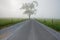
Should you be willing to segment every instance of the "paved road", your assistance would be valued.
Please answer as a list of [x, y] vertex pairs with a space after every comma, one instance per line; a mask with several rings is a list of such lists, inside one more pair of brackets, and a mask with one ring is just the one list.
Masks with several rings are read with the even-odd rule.
[[[14, 32], [16, 33], [12, 33], [14, 34], [9, 37], [7, 37], [7, 40], [58, 40], [55, 36], [50, 33], [43, 28], [43, 25], [39, 24], [35, 21], [33, 20], [29, 20], [29, 21], [22, 23], [24, 24], [23, 27], [19, 27], [17, 30], [17, 31]], [[18, 27], [18, 26], [17, 25], [17, 27]]]

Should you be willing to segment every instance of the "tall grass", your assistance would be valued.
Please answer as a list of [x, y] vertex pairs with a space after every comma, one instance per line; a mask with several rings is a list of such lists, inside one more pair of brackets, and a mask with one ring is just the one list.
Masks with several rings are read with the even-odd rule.
[[12, 18], [10, 19], [9, 17], [8, 19], [4, 18], [0, 18], [0, 29], [2, 29], [6, 27], [8, 27], [19, 22], [22, 22], [24, 19]]
[[36, 20], [44, 24], [53, 29], [57, 31], [60, 31], [60, 19], [38, 19]]

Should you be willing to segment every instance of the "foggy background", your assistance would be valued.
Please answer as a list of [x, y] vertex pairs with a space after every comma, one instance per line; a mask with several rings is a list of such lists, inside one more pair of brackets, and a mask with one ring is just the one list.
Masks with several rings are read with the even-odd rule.
[[[23, 10], [20, 9], [23, 3], [28, 2], [32, 2], [34, 0], [0, 0], [0, 18], [27, 18], [29, 17], [25, 14], [23, 14]], [[32, 15], [32, 18], [60, 18], [60, 0], [36, 0], [38, 3], [38, 5], [36, 14]]]

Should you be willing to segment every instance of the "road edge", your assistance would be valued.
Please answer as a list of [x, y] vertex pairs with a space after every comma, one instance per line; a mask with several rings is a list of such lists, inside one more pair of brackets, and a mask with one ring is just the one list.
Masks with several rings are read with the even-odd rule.
[[34, 21], [36, 22], [41, 25], [42, 25], [43, 28], [50, 33], [55, 37], [56, 37], [57, 40], [60, 40], [60, 33], [47, 26], [35, 20]]

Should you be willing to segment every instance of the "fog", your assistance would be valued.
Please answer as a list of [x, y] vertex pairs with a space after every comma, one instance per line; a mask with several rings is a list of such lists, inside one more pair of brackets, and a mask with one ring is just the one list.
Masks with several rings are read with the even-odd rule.
[[[0, 0], [0, 18], [10, 18], [8, 17], [13, 18], [27, 18], [29, 17], [25, 14], [23, 14], [23, 10], [20, 9], [23, 3], [28, 2], [32, 2], [34, 0]], [[60, 18], [60, 0], [36, 0], [38, 3], [38, 5], [36, 14], [35, 14], [30, 17], [35, 18]]]

